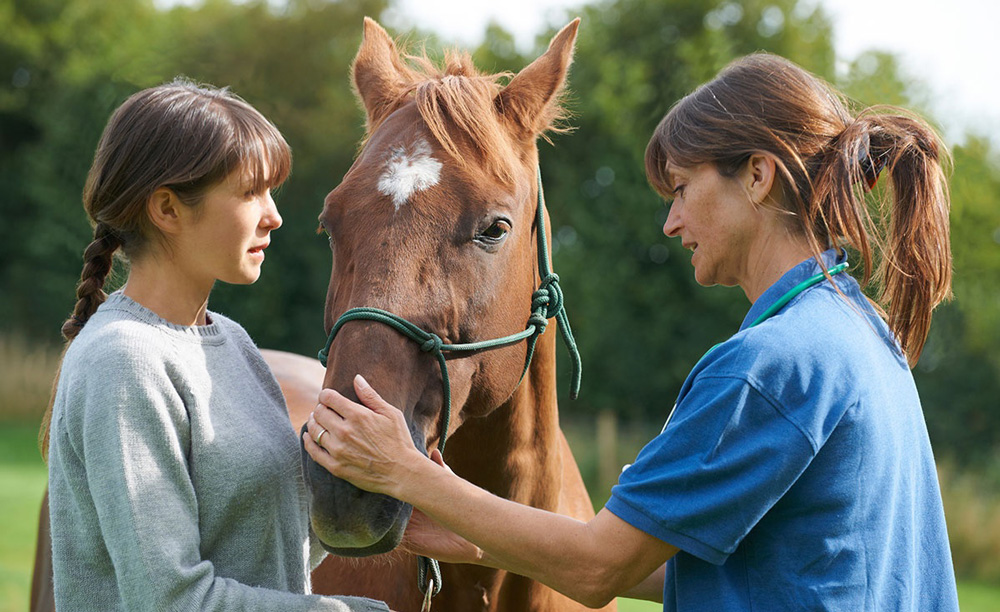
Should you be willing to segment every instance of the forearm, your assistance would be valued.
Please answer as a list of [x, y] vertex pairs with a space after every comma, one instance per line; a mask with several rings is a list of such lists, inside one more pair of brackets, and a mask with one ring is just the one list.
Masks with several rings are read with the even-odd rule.
[[520, 504], [496, 496], [429, 462], [409, 463], [410, 473], [398, 480], [399, 489], [394, 495], [410, 503], [442, 525], [476, 545], [482, 552], [476, 563], [509, 571], [532, 578], [580, 602], [594, 606], [601, 605], [642, 577], [633, 574], [638, 563], [619, 563], [612, 542], [605, 542], [600, 534], [596, 534], [589, 523]]
[[630, 598], [651, 601], [659, 603], [663, 603], [663, 593], [666, 570], [666, 564], [664, 563], [639, 583], [623, 593], [622, 596]]
[[[536, 580], [584, 604], [595, 608], [642, 581], [676, 552], [676, 548], [628, 524], [606, 509], [588, 522], [526, 506], [493, 495], [460, 478], [414, 448], [403, 414], [382, 400], [359, 375], [355, 380], [355, 390], [366, 405], [358, 404], [329, 389], [322, 392], [302, 444], [311, 457], [330, 472], [366, 490], [387, 494], [410, 504], [460, 540], [454, 548], [456, 556], [443, 559], [463, 563], [471, 562], [507, 570]], [[330, 441], [320, 446], [314, 441], [328, 431]]]

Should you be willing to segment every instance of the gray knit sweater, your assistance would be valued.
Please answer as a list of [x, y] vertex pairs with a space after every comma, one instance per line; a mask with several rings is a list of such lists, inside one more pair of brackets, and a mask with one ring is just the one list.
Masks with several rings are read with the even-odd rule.
[[299, 441], [291, 426], [278, 385], [246, 332], [235, 322], [211, 312], [209, 325], [189, 327], [172, 325], [120, 293], [113, 294], [95, 313], [65, 354], [53, 409], [49, 462], [50, 504], [56, 605], [60, 611], [136, 610], [165, 611], [219, 610], [342, 611], [389, 610], [383, 603], [362, 598], [309, 596], [310, 545], [305, 490], [300, 468]]

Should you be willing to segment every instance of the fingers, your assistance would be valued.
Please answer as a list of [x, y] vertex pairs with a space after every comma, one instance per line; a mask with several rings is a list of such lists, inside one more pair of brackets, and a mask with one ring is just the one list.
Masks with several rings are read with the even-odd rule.
[[306, 432], [302, 435], [303, 445], [304, 449], [315, 462], [331, 473], [335, 473], [337, 467], [329, 454], [324, 448], [316, 444], [311, 431]]
[[372, 411], [362, 405], [352, 401], [335, 390], [327, 388], [321, 391], [318, 397], [319, 401], [312, 414], [312, 418], [321, 426], [328, 430], [332, 430], [348, 419], [355, 419], [371, 415]]
[[323, 447], [324, 443], [329, 441], [331, 434], [328, 429], [318, 423], [312, 415], [307, 422], [305, 435], [319, 447]]
[[372, 415], [386, 416], [392, 419], [402, 419], [402, 412], [384, 400], [359, 373], [353, 381], [355, 391], [360, 403], [352, 401], [334, 389], [323, 389], [318, 396], [319, 402], [313, 414], [319, 424], [329, 430], [337, 425], [337, 419], [354, 419]]
[[344, 396], [334, 389], [326, 388], [321, 390], [318, 397], [319, 405], [333, 412], [344, 419], [351, 414], [361, 411], [364, 407], [357, 404]]
[[395, 408], [384, 400], [370, 385], [361, 374], [357, 374], [353, 381], [355, 392], [362, 404], [376, 412], [380, 413], [384, 413], [388, 410], [395, 410]]
[[379, 395], [359, 373], [353, 380], [354, 389], [360, 403], [352, 401], [334, 389], [326, 388], [319, 393], [318, 399], [321, 404], [344, 418], [348, 418], [353, 414], [361, 413], [365, 407], [370, 411], [381, 414], [390, 413], [397, 410]]
[[429, 456], [431, 460], [435, 462], [438, 465], [449, 471], [447, 472], [453, 473], [451, 469], [444, 461], [443, 456], [439, 449], [435, 448], [431, 452]]

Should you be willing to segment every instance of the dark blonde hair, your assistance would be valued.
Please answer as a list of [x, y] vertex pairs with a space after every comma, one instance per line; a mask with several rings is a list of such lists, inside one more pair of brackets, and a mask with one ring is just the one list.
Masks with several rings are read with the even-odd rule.
[[[248, 189], [256, 191], [280, 185], [291, 171], [291, 150], [277, 128], [250, 105], [229, 90], [178, 79], [170, 83], [137, 92], [113, 112], [99, 142], [83, 193], [83, 205], [94, 228], [94, 240], [84, 249], [82, 274], [76, 289], [76, 303], [72, 314], [62, 326], [62, 335], [70, 343], [108, 295], [102, 290], [113, 265], [113, 256], [120, 248], [126, 257], [135, 257], [160, 236], [147, 215], [147, 201], [161, 186], [171, 189], [185, 205], [197, 207], [207, 191], [237, 170], [249, 175]], [[43, 421], [40, 439], [43, 454], [47, 454], [48, 428], [52, 407], [51, 402]]]
[[[934, 307], [950, 295], [951, 261], [949, 230], [949, 196], [943, 167], [951, 160], [940, 138], [926, 122], [901, 108], [871, 107], [853, 116], [843, 95], [827, 83], [784, 58], [760, 52], [732, 62], [718, 76], [679, 101], [660, 122], [647, 147], [645, 157], [646, 175], [656, 191], [667, 199], [674, 197], [667, 165], [687, 167], [712, 162], [723, 176], [733, 177], [755, 153], [766, 153], [774, 157], [789, 223], [806, 238], [815, 258], [831, 246], [848, 246], [858, 251], [863, 262], [862, 286], [877, 283], [878, 295], [875, 301], [912, 365], [917, 362], [927, 335]], [[883, 197], [865, 197], [884, 165], [892, 189], [875, 191]]]

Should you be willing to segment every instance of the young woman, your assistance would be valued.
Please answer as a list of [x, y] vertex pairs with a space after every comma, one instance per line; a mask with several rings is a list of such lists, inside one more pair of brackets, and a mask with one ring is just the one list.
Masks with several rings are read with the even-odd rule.
[[[919, 357], [935, 306], [949, 294], [951, 267], [946, 184], [941, 167], [948, 153], [926, 123], [897, 111], [868, 109], [855, 117], [831, 86], [779, 56], [755, 54], [736, 61], [676, 105], [657, 127], [646, 152], [647, 175], [655, 189], [672, 203], [663, 231], [692, 251], [691, 262], [699, 284], [740, 285], [752, 305], [740, 330], [701, 358], [685, 381], [667, 424], [623, 473], [606, 507], [588, 524], [493, 497], [437, 465], [414, 449], [402, 417], [359, 377], [354, 381], [362, 406], [326, 389], [309, 425], [304, 447], [317, 462], [358, 486], [396, 497], [420, 509], [408, 535], [410, 549], [447, 561], [489, 565], [530, 576], [586, 604], [601, 605], [620, 593], [664, 602], [664, 610], [957, 610], [957, 595], [935, 467], [910, 367]], [[887, 207], [877, 210], [866, 195], [885, 168]], [[847, 273], [847, 247], [857, 259], [861, 284]], [[870, 303], [861, 289], [876, 278], [879, 300]]]
[[[291, 152], [279, 131], [252, 107], [228, 91], [178, 81], [134, 94], [113, 114], [103, 134], [84, 191], [84, 206], [94, 226], [94, 241], [87, 247], [74, 312], [62, 329], [70, 344], [64, 356], [52, 407], [48, 444], [53, 575], [57, 610], [388, 610], [380, 601], [310, 595], [309, 571], [321, 557], [320, 546], [311, 547], [298, 445], [279, 387], [252, 341], [237, 323], [206, 308], [215, 281], [248, 285], [258, 279], [271, 232], [282, 224], [269, 190], [281, 184], [290, 172]], [[107, 297], [102, 288], [119, 249], [129, 259], [129, 275], [123, 289]]]

